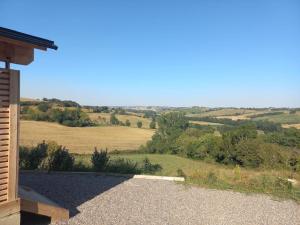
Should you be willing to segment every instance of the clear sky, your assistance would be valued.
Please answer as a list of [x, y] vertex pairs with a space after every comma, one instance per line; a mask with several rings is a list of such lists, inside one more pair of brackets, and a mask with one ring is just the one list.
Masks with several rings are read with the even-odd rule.
[[84, 0], [70, 1], [55, 0], [50, 1], [30, 0], [0, 0], [0, 26], [13, 29], [53, 40], [59, 47], [58, 51], [36, 51], [34, 63], [28, 66], [12, 66], [22, 71], [21, 96], [34, 98], [51, 97], [75, 100], [82, 104], [99, 105], [128, 105], [213, 106], [259, 107], [274, 106], [300, 107], [300, 0], [253, 0], [249, 1], [235, 0], [189, 0], [117, 0], [95, 1]]

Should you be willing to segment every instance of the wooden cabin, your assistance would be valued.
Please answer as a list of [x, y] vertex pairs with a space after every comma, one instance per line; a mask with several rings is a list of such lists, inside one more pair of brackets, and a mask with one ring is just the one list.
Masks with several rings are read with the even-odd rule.
[[4, 62], [4, 68], [0, 68], [0, 225], [20, 224], [20, 213], [22, 206], [22, 197], [20, 200], [18, 193], [18, 180], [19, 170], [18, 166], [19, 128], [19, 119], [20, 79], [20, 71], [11, 69], [9, 64], [29, 65], [34, 59], [34, 50], [37, 49], [46, 51], [48, 49], [57, 49], [57, 46], [52, 41], [26, 34], [8, 29], [0, 27], [0, 61]]

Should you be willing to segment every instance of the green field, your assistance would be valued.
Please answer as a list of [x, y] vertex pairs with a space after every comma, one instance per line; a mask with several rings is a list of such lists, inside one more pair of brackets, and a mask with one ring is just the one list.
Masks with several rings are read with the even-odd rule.
[[[291, 189], [285, 189], [284, 186], [281, 190], [281, 186], [277, 187], [278, 179], [280, 182], [289, 179], [292, 173], [288, 170], [282, 169], [246, 169], [238, 167], [229, 166], [208, 162], [198, 160], [194, 160], [173, 155], [159, 154], [128, 154], [121, 153], [119, 154], [111, 154], [109, 159], [114, 160], [118, 158], [123, 158], [138, 162], [140, 166], [146, 157], [154, 164], [159, 164], [163, 169], [154, 173], [155, 175], [172, 176], [181, 176], [185, 174], [187, 178], [187, 183], [199, 185], [203, 187], [222, 189], [229, 189], [237, 191], [246, 192], [263, 193], [270, 194], [274, 196], [293, 199], [300, 202], [300, 172], [296, 173], [293, 175], [298, 184]], [[89, 168], [91, 168], [90, 155], [76, 155], [75, 157], [76, 163], [81, 162]], [[179, 173], [178, 170], [182, 170]]]
[[268, 120], [276, 123], [285, 124], [299, 124], [300, 122], [300, 112], [295, 113], [297, 114], [292, 114], [286, 113], [278, 115], [275, 115], [265, 116], [254, 118], [254, 120]]

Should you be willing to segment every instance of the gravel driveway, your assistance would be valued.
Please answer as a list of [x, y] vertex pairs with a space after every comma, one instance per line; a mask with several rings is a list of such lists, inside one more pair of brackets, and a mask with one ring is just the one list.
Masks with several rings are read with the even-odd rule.
[[43, 194], [65, 207], [70, 209], [71, 215], [70, 220], [63, 224], [78, 225], [76, 224], [95, 225], [116, 225], [120, 224], [133, 225], [137, 224], [142, 225], [146, 225], [157, 224], [162, 225], [167, 224], [174, 225], [178, 224], [205, 225], [286, 225], [300, 225], [300, 205], [290, 201], [276, 201], [264, 195], [248, 195], [227, 191], [212, 190], [182, 185], [167, 181], [136, 179], [129, 179], [118, 177], [88, 175], [36, 174], [20, 174], [20, 183], [30, 187]]

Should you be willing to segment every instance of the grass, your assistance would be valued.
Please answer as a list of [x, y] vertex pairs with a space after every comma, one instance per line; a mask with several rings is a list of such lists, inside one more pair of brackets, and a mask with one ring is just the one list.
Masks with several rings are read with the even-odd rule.
[[[147, 129], [149, 129], [149, 125], [151, 121], [149, 118], [144, 118], [136, 115], [130, 114], [132, 115], [116, 115], [117, 118], [124, 123], [128, 120], [130, 121], [131, 125], [130, 127], [137, 127], [137, 122], [140, 121], [143, 123], [142, 128]], [[110, 113], [90, 113], [88, 114], [91, 119], [103, 124], [109, 124], [110, 118]]]
[[65, 146], [73, 153], [92, 153], [95, 147], [104, 149], [106, 148], [110, 151], [117, 149], [120, 150], [133, 150], [138, 149], [140, 145], [144, 144], [149, 140], [150, 140], [154, 132], [153, 130], [119, 126], [99, 127], [68, 127], [60, 125], [56, 123], [35, 121], [21, 121], [20, 130], [20, 145], [33, 146], [44, 140], [49, 141], [55, 141], [59, 144]]
[[292, 128], [293, 127], [297, 129], [300, 129], [300, 123], [296, 124], [282, 124], [282, 127], [285, 128]]
[[190, 121], [191, 124], [194, 124], [208, 126], [206, 125], [213, 126], [221, 126], [224, 124], [218, 123], [209, 122], [203, 121]]
[[276, 123], [285, 124], [299, 124], [300, 122], [300, 112], [298, 112], [295, 114], [290, 114], [286, 112], [286, 113], [278, 115], [263, 116], [261, 117], [254, 118], [254, 120], [268, 120]]
[[258, 111], [256, 110], [243, 109], [231, 108], [227, 108], [225, 109], [221, 109], [209, 111], [197, 114], [190, 114], [187, 116], [194, 117], [211, 117], [228, 116], [236, 116], [238, 114], [245, 114], [254, 113]]
[[[185, 175], [187, 183], [209, 188], [220, 189], [227, 189], [241, 192], [252, 193], [263, 193], [282, 198], [293, 199], [300, 203], [300, 188], [299, 184], [300, 180], [300, 172], [293, 174], [294, 178], [298, 181], [297, 185], [292, 187], [287, 180], [291, 175], [291, 171], [284, 169], [248, 169], [231, 166], [227, 166], [211, 162], [199, 161], [181, 157], [175, 155], [155, 154], [119, 153], [121, 154], [110, 154], [111, 161], [120, 158], [129, 159], [141, 165], [146, 157], [154, 164], [159, 164], [162, 168], [162, 169], [154, 173], [155, 175], [172, 176], [180, 176]], [[91, 155], [76, 155], [74, 160], [78, 163], [79, 162], [91, 169], [90, 159]]]

